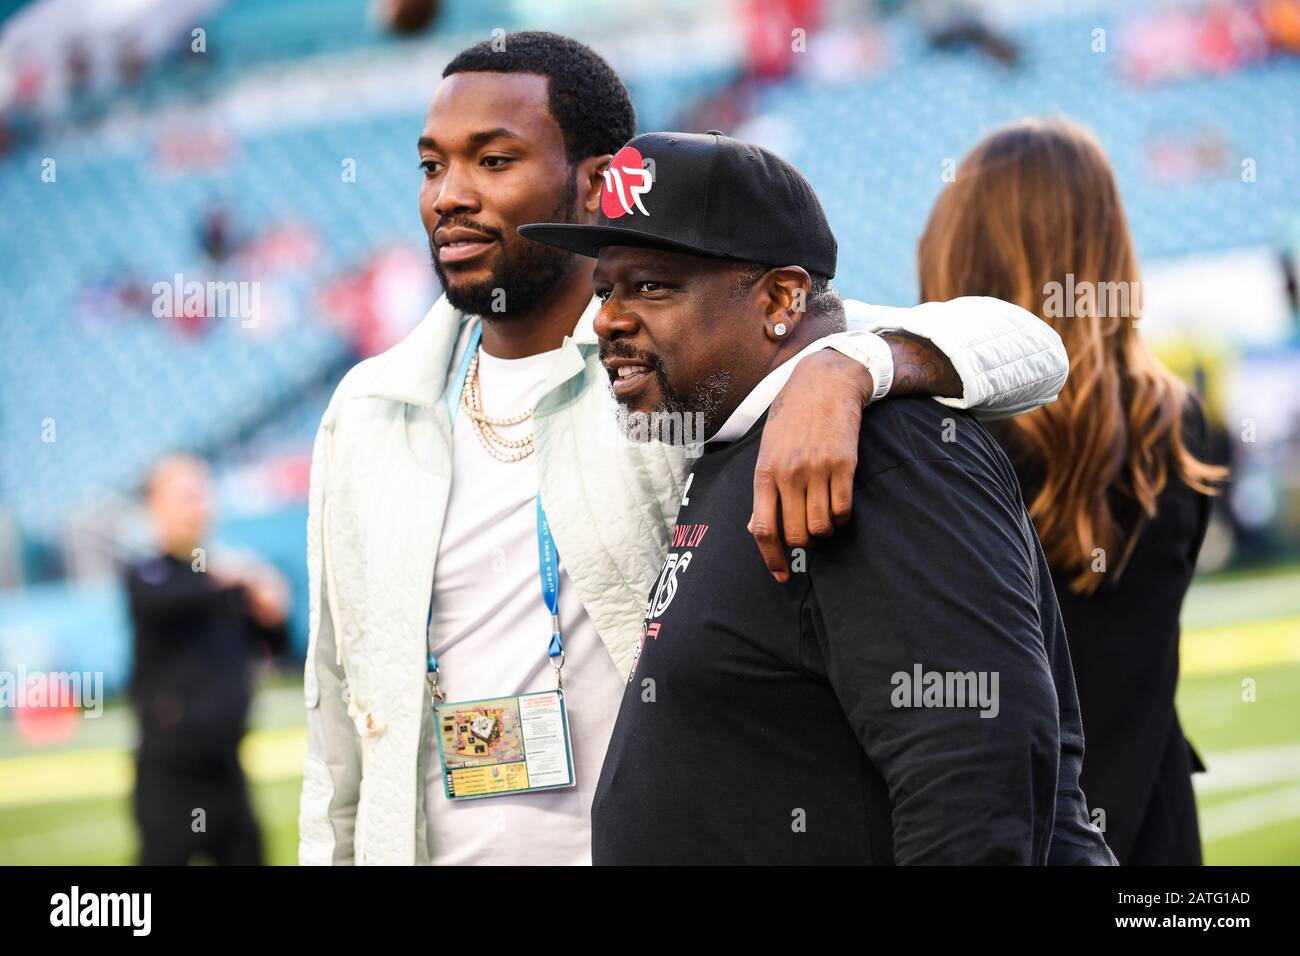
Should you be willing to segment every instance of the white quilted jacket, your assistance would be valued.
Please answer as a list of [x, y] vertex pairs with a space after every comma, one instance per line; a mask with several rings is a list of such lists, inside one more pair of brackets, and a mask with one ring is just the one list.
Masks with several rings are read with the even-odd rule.
[[[426, 625], [439, 540], [450, 489], [451, 423], [442, 397], [468, 320], [442, 298], [403, 342], [353, 368], [339, 385], [322, 420], [313, 449], [308, 517], [309, 643], [304, 682], [308, 733], [299, 827], [301, 864], [405, 864], [428, 863], [423, 782], [432, 730], [426, 674]], [[564, 566], [620, 673], [628, 671], [647, 593], [662, 563], [690, 462], [681, 449], [657, 444], [633, 445], [620, 441], [606, 373], [598, 361], [593, 301], [561, 353], [533, 417], [542, 501]], [[895, 310], [846, 302], [851, 329], [899, 329], [930, 338], [947, 353], [963, 380], [965, 396], [944, 402], [992, 418], [1017, 413], [1054, 399], [1067, 374], [1067, 359], [1058, 335], [1029, 313], [994, 299], [970, 298]], [[842, 334], [841, 350], [854, 355], [852, 331]]]

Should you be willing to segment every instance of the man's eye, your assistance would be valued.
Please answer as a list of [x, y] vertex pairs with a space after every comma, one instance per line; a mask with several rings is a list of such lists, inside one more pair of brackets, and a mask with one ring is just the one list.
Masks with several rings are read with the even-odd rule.
[[511, 161], [511, 157], [497, 156], [485, 156], [481, 161], [482, 165], [488, 168], [502, 168]]
[[595, 296], [599, 301], [604, 302], [608, 300], [612, 293], [612, 289], [597, 289], [595, 292]]
[[439, 167], [441, 167], [441, 163], [435, 160], [422, 160], [419, 165], [427, 176], [431, 176], [436, 175]]
[[658, 292], [663, 291], [665, 287], [659, 283], [651, 281], [637, 282], [637, 287], [639, 291], [652, 294]]

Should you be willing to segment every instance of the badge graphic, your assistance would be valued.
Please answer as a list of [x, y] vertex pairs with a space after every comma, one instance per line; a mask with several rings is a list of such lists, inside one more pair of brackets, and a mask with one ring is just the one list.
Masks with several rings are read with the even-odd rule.
[[645, 161], [637, 149], [627, 146], [619, 150], [604, 173], [604, 185], [601, 198], [601, 210], [608, 219], [616, 219], [633, 212], [633, 206], [643, 215], [649, 216], [641, 197], [650, 191], [653, 184], [651, 172], [643, 166]]
[[496, 721], [492, 716], [482, 715], [476, 717], [471, 721], [470, 728], [473, 735], [481, 740], [486, 741], [490, 740], [496, 727]]

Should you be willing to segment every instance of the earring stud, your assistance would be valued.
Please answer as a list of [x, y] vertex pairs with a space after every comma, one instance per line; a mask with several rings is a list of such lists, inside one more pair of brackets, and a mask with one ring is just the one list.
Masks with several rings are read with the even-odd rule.
[[777, 323], [773, 330], [775, 335], [779, 337], [784, 336], [788, 330], [785, 323]]

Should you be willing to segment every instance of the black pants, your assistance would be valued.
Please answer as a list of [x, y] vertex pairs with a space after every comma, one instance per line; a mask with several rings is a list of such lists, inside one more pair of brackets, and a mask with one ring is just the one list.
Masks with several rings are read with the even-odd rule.
[[138, 756], [133, 808], [141, 839], [140, 865], [185, 865], [201, 853], [219, 865], [262, 865], [262, 837], [249, 801], [245, 778], [236, 757], [202, 763]]

